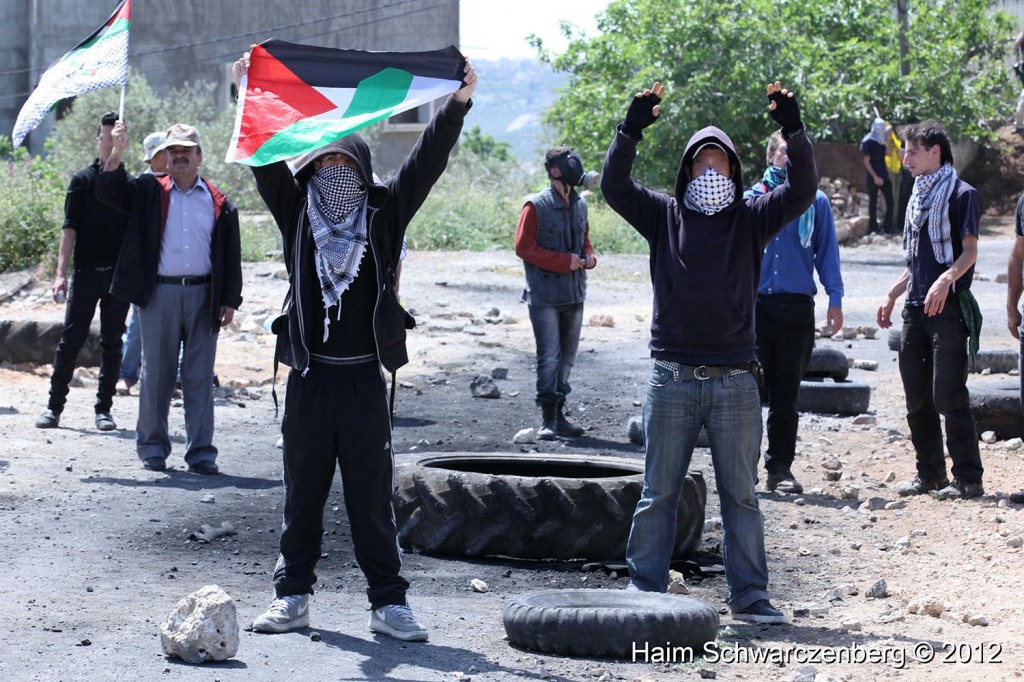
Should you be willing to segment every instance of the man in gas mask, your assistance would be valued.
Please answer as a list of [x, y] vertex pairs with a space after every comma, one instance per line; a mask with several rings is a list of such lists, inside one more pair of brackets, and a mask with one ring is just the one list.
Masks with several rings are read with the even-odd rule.
[[569, 146], [559, 145], [547, 150], [545, 164], [550, 186], [527, 199], [520, 216], [515, 239], [515, 252], [524, 262], [526, 281], [523, 300], [527, 303], [536, 343], [537, 362], [536, 401], [542, 412], [542, 424], [536, 436], [542, 440], [554, 440], [556, 436], [577, 437], [583, 435], [584, 429], [569, 422], [564, 415], [565, 398], [571, 391], [569, 377], [575, 362], [580, 336], [586, 292], [586, 270], [595, 268], [597, 261], [590, 242], [586, 202], [574, 188], [578, 186], [590, 188], [596, 185], [598, 174], [594, 172], [584, 173], [581, 159]]

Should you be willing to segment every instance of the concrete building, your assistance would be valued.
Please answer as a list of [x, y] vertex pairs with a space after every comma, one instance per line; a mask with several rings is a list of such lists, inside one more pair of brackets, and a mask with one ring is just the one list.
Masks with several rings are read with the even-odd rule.
[[[459, 44], [459, 0], [177, 0], [172, 2], [133, 0], [132, 7], [129, 64], [143, 74], [159, 94], [189, 82], [207, 81], [218, 84], [217, 96], [224, 106], [232, 106], [230, 66], [249, 45], [271, 38], [327, 47], [386, 51], [432, 50]], [[0, 129], [8, 135], [24, 102], [47, 67], [99, 27], [116, 6], [118, 0], [2, 0], [0, 6]], [[382, 168], [393, 168], [406, 154], [432, 113], [431, 105], [392, 118], [384, 128], [374, 162]], [[52, 123], [53, 115], [29, 136], [29, 150], [39, 153]]]

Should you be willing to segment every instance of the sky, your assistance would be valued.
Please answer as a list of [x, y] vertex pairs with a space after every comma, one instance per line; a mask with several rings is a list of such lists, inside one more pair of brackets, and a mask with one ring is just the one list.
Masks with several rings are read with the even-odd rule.
[[607, 4], [606, 0], [460, 0], [460, 49], [469, 59], [536, 58], [536, 51], [526, 43], [526, 37], [531, 33], [539, 35], [547, 46], [556, 53], [564, 51], [566, 43], [557, 29], [561, 20], [569, 21], [590, 35], [596, 34], [596, 16]]

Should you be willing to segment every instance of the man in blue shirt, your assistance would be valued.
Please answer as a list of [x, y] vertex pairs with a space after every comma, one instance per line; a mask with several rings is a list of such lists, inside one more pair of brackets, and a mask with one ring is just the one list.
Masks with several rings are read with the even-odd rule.
[[[791, 472], [795, 451], [798, 423], [796, 403], [801, 381], [814, 344], [814, 297], [817, 292], [813, 276], [815, 268], [829, 298], [826, 322], [834, 332], [843, 327], [842, 297], [844, 292], [836, 233], [830, 203], [826, 195], [819, 190], [810, 208], [770, 240], [764, 250], [755, 319], [758, 358], [764, 368], [769, 409], [767, 423], [768, 447], [765, 453], [766, 486], [769, 491], [799, 494], [804, 489]], [[744, 194], [745, 199], [771, 192], [785, 183], [788, 173], [787, 143], [780, 130], [769, 137], [767, 148], [767, 167], [762, 180]]]

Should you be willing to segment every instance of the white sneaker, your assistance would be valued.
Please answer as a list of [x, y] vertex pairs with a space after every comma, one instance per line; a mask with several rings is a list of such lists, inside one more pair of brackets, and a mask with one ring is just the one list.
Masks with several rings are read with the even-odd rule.
[[257, 632], [270, 633], [283, 633], [308, 627], [310, 622], [308, 607], [308, 595], [291, 595], [274, 599], [270, 604], [266, 612], [257, 617], [252, 624], [252, 629]]
[[404, 641], [426, 641], [428, 637], [427, 630], [417, 622], [413, 615], [410, 607], [402, 605], [388, 605], [378, 609], [372, 609], [369, 622], [369, 627], [372, 632], [386, 635]]

